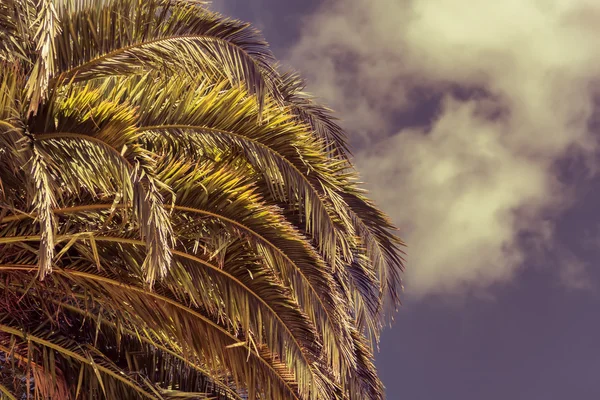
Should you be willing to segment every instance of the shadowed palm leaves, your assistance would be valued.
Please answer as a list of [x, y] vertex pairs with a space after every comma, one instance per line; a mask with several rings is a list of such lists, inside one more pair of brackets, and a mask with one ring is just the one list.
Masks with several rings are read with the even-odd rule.
[[0, 0], [0, 288], [0, 398], [104, 399], [381, 399], [384, 393], [372, 362], [372, 347], [386, 319], [398, 304], [402, 244], [391, 232], [395, 229], [358, 187], [343, 134], [328, 111], [302, 92], [303, 83], [295, 74], [279, 74], [265, 43], [249, 25], [223, 18], [190, 1], [79, 0]]

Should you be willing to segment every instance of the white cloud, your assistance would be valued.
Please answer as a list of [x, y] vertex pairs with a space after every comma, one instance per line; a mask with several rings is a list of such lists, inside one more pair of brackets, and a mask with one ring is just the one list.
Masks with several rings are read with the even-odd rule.
[[[526, 256], [517, 236], [524, 229], [552, 241], [544, 231], [542, 212], [566, 206], [569, 192], [559, 185], [552, 173], [553, 162], [574, 149], [591, 154], [595, 146], [588, 128], [599, 73], [600, 53], [596, 38], [600, 35], [600, 4], [594, 0], [507, 0], [502, 2], [458, 0], [332, 0], [307, 21], [300, 42], [289, 52], [289, 63], [309, 77], [311, 90], [338, 110], [353, 135], [361, 133], [371, 145], [357, 153], [356, 162], [374, 197], [404, 231], [409, 245], [409, 267], [406, 278], [407, 292], [416, 296], [479, 289], [511, 278]], [[425, 127], [394, 127], [394, 113], [404, 113], [414, 108], [414, 90], [443, 94], [441, 107], [431, 124]], [[456, 87], [473, 94], [475, 89], [484, 94], [476, 96], [457, 96]]]

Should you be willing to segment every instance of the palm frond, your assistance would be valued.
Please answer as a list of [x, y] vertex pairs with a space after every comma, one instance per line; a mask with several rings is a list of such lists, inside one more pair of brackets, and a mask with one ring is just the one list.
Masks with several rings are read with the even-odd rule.
[[382, 212], [375, 207], [372, 202], [365, 198], [363, 194], [355, 188], [349, 188], [342, 194], [351, 211], [352, 220], [355, 227], [366, 247], [366, 255], [371, 261], [380, 281], [382, 299], [387, 299], [383, 302], [397, 308], [399, 304], [399, 290], [402, 286], [401, 276], [404, 266], [404, 262], [402, 249], [405, 245], [400, 239], [391, 233], [398, 230]]
[[[319, 189], [321, 185], [334, 185], [325, 156], [320, 150], [318, 142], [313, 141], [304, 126], [295, 123], [290, 115], [280, 112], [274, 104], [266, 104], [263, 111], [265, 123], [259, 125], [255, 123], [258, 113], [257, 103], [246, 96], [243, 90], [233, 89], [223, 91], [225, 86], [206, 83], [193, 92], [186, 89], [187, 82], [174, 80], [154, 83], [145, 81], [142, 87], [139, 82], [130, 90], [134, 93], [141, 88], [147, 93], [157, 93], [144, 98], [138, 97], [140, 102], [134, 104], [147, 111], [140, 121], [140, 132], [148, 132], [150, 142], [157, 140], [155, 136], [170, 135], [169, 140], [183, 142], [180, 147], [215, 147], [223, 149], [234, 147], [242, 151], [250, 165], [263, 176], [264, 182], [274, 198], [292, 205], [302, 213], [306, 230], [316, 239], [320, 249], [329, 261], [333, 260], [337, 244], [341, 243], [343, 251], [348, 252], [344, 238], [337, 234], [333, 212]], [[217, 109], [213, 104], [220, 104]]]
[[147, 281], [151, 286], [156, 278], [165, 277], [171, 262], [170, 249], [173, 245], [173, 233], [169, 216], [163, 205], [163, 197], [158, 187], [159, 183], [154, 176], [154, 163], [152, 154], [142, 148], [138, 143], [134, 125], [136, 117], [135, 111], [129, 107], [104, 101], [95, 90], [75, 90], [71, 86], [60, 93], [56, 93], [49, 106], [52, 117], [50, 126], [46, 123], [45, 129], [51, 129], [50, 133], [41, 133], [37, 135], [39, 142], [45, 146], [50, 157], [54, 159], [63, 176], [62, 185], [70, 188], [74, 194], [83, 188], [95, 198], [97, 192], [126, 204], [132, 202], [142, 237], [146, 242], [148, 251], [144, 269]]
[[53, 184], [51, 176], [48, 173], [47, 155], [33, 143], [30, 175], [34, 187], [32, 205], [36, 213], [40, 229], [39, 258], [39, 267], [40, 279], [43, 279], [46, 275], [52, 271], [52, 259], [54, 255], [54, 237], [56, 229], [56, 223], [53, 211], [57, 204], [53, 190]]
[[27, 62], [29, 38], [30, 33], [29, 28], [34, 15], [35, 4], [33, 0], [5, 0], [0, 3], [0, 62], [11, 62], [22, 61]]
[[305, 81], [296, 73], [287, 72], [281, 75], [279, 83], [280, 90], [284, 98], [284, 104], [290, 107], [291, 111], [298, 119], [302, 123], [310, 126], [315, 135], [325, 141], [327, 149], [335, 156], [344, 159], [351, 155], [345, 134], [341, 127], [337, 124], [332, 110], [322, 105], [316, 103], [313, 97], [303, 91], [305, 87]]
[[[251, 344], [244, 344], [244, 336], [238, 337], [204, 314], [199, 310], [185, 305], [173, 298], [136, 286], [123, 284], [122, 278], [118, 280], [92, 273], [93, 269], [83, 267], [83, 271], [55, 269], [52, 276], [54, 280], [56, 275], [63, 277], [85, 289], [88, 294], [106, 310], [120, 316], [119, 320], [135, 322], [134, 326], [138, 326], [138, 335], [146, 335], [170, 338], [185, 346], [186, 350], [206, 361], [213, 368], [218, 369], [221, 364], [229, 368], [236, 382], [243, 382], [249, 391], [259, 391], [258, 382], [272, 382], [273, 386], [261, 389], [273, 395], [273, 399], [299, 398], [293, 376], [286, 367], [265, 356], [268, 352], [256, 350]], [[0, 265], [0, 271], [33, 271], [32, 266], [14, 265]], [[163, 321], [173, 321], [166, 326]], [[152, 334], [153, 327], [158, 334]], [[88, 299], [88, 306], [92, 305]]]
[[[105, 356], [97, 351], [87, 351], [83, 349], [74, 341], [66, 337], [55, 335], [40, 327], [24, 332], [17, 321], [5, 319], [0, 322], [0, 340], [9, 341], [13, 338], [17, 338], [17, 344], [22, 343], [27, 345], [28, 349], [27, 361], [31, 364], [31, 357], [41, 358], [44, 364], [49, 365], [48, 354], [58, 354], [64, 361], [64, 363], [77, 363], [84, 376], [83, 383], [92, 390], [101, 391], [107, 398], [125, 398], [129, 397], [149, 399], [161, 399], [161, 396], [157, 396], [152, 392], [126, 374]], [[65, 373], [65, 377], [70, 375]]]
[[55, 72], [56, 47], [55, 38], [61, 32], [60, 23], [53, 0], [38, 0], [36, 13], [38, 18], [33, 23], [35, 34], [33, 39], [36, 43], [35, 49], [38, 55], [27, 81], [27, 95], [30, 100], [30, 104], [29, 113], [35, 114], [41, 101], [46, 99], [49, 83]]
[[0, 3], [0, 288], [0, 398], [131, 399], [165, 399], [382, 400], [384, 391], [373, 362], [373, 347], [390, 310], [399, 305], [403, 243], [394, 235], [395, 227], [360, 189], [344, 135], [330, 111], [304, 92], [304, 81], [296, 74], [280, 73], [266, 43], [251, 26], [206, 10], [202, 1], [172, 0], [5, 0]]
[[275, 71], [271, 65], [273, 58], [267, 44], [249, 24], [223, 18], [198, 5], [183, 1], [170, 2], [165, 1], [140, 2], [133, 0], [99, 2], [74, 2], [64, 8], [61, 15], [62, 35], [56, 39], [61, 50], [58, 60], [62, 80], [78, 80], [133, 73], [143, 69], [159, 70], [168, 73], [186, 73], [192, 78], [202, 72], [226, 77], [233, 84], [244, 84], [249, 92], [256, 95], [261, 106], [267, 93], [275, 98], [281, 98], [274, 83]]
[[[185, 251], [173, 250], [173, 254], [180, 259], [173, 265], [169, 288], [181, 298], [189, 298], [196, 304], [208, 309], [213, 309], [215, 314], [228, 317], [231, 321], [230, 325], [242, 327], [242, 332], [254, 332], [257, 343], [267, 343], [296, 374], [301, 393], [310, 393], [310, 386], [318, 384], [322, 377], [311, 368], [312, 360], [318, 359], [319, 344], [315, 337], [311, 327], [286, 293], [284, 288], [269, 280], [268, 274], [255, 268], [250, 264], [240, 264], [234, 248], [228, 251], [233, 255], [224, 260], [223, 267], [219, 267], [204, 259]], [[123, 246], [127, 246], [129, 250], [110, 262], [113, 267], [118, 264], [118, 259], [124, 258], [129, 262], [120, 268], [142, 264], [143, 254], [130, 247], [144, 245], [142, 241], [125, 237], [97, 236], [93, 239], [101, 252], [105, 243], [115, 252]], [[0, 238], [0, 243], [10, 243], [39, 241], [41, 237], [33, 235], [19, 238], [9, 237]], [[56, 235], [57, 242], [84, 239], [87, 235]], [[206, 288], [200, 287], [194, 288], [181, 285], [185, 282], [208, 283]], [[250, 309], [254, 310], [252, 317], [249, 313]]]
[[[187, 214], [191, 220], [202, 217], [215, 220], [251, 243], [255, 251], [286, 285], [290, 286], [303, 309], [307, 312], [313, 323], [320, 328], [328, 352], [333, 361], [339, 356], [351, 370], [355, 362], [353, 352], [348, 349], [350, 336], [347, 330], [347, 321], [341, 310], [345, 308], [341, 295], [335, 293], [335, 284], [328, 268], [317, 252], [307, 244], [304, 236], [288, 222], [276, 208], [265, 206], [247, 175], [225, 167], [215, 170], [211, 164], [181, 167], [176, 176], [169, 165], [160, 168], [166, 176], [162, 180], [169, 185], [177, 195], [177, 203], [173, 209], [178, 212]], [[338, 361], [333, 363], [334, 370], [339, 371], [341, 367]], [[185, 194], [196, 193], [193, 197]]]

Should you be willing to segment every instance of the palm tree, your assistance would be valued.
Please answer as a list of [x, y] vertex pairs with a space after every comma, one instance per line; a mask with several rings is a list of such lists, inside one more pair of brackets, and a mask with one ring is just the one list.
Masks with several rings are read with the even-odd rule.
[[384, 391], [373, 364], [373, 346], [398, 303], [403, 246], [387, 219], [365, 196], [349, 158], [344, 135], [328, 111], [303, 92], [303, 81], [295, 74], [281, 72], [259, 34], [247, 24], [211, 12], [196, 0], [0, 0], [0, 399], [382, 399]]

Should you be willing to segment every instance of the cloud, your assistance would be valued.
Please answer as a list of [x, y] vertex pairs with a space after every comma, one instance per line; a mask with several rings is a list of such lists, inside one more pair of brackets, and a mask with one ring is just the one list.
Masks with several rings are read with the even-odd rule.
[[[311, 81], [309, 89], [339, 111], [348, 130], [362, 143], [355, 160], [375, 199], [398, 223], [409, 245], [407, 292], [417, 297], [440, 293], [465, 293], [511, 279], [528, 255], [520, 236], [525, 232], [548, 244], [555, 237], [547, 232], [548, 218], [569, 205], [571, 192], [556, 178], [556, 161], [574, 153], [591, 160], [597, 146], [589, 128], [595, 110], [600, 64], [600, 49], [595, 42], [600, 32], [600, 4], [593, 0], [507, 0], [502, 2], [457, 0], [340, 0], [330, 1], [305, 21], [301, 38], [288, 54], [288, 61]], [[575, 282], [585, 267], [573, 258], [563, 274], [565, 282]]]
[[588, 263], [583, 261], [570, 252], [567, 252], [559, 261], [559, 275], [561, 282], [566, 288], [574, 290], [589, 290], [594, 288], [593, 281], [588, 273], [589, 267]]

